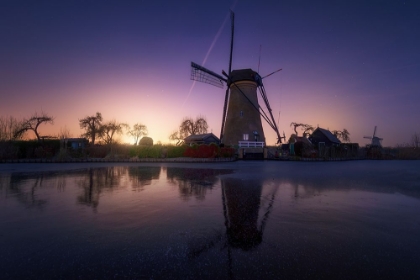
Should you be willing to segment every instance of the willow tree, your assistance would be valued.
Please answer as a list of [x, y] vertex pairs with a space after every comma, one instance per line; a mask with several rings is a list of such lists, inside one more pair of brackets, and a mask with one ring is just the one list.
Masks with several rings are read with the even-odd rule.
[[177, 141], [176, 144], [177, 146], [183, 144], [183, 139], [180, 135], [179, 130], [175, 130], [169, 135], [169, 139], [172, 141]]
[[177, 141], [176, 145], [178, 145], [182, 144], [185, 138], [191, 135], [203, 134], [207, 133], [208, 126], [207, 122], [205, 118], [201, 116], [200, 116], [193, 120], [193, 119], [189, 117], [185, 117], [182, 121], [180, 125], [178, 130], [174, 130], [169, 136], [169, 139], [173, 141]]
[[191, 118], [187, 117], [183, 119], [179, 128], [180, 135], [183, 139], [191, 135], [203, 134], [207, 133], [208, 125], [206, 119], [203, 117], [199, 116], [194, 120]]
[[332, 134], [335, 136], [339, 139], [343, 141], [344, 142], [350, 142], [350, 138], [349, 136], [350, 134], [347, 129], [344, 128], [344, 129], [340, 131], [341, 130], [334, 130], [333, 129]]

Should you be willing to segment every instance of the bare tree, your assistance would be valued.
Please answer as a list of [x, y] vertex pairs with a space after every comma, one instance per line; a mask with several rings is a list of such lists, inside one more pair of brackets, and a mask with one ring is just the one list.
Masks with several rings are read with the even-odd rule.
[[8, 116], [10, 117], [0, 117], [0, 141], [8, 141], [20, 139], [23, 135], [23, 130], [21, 134], [17, 132], [22, 128], [22, 121], [17, 120], [17, 119], [12, 116]]
[[350, 142], [350, 138], [349, 136], [350, 134], [347, 129], [344, 128], [342, 131], [338, 130], [334, 130], [333, 129], [332, 134], [335, 136], [339, 139], [343, 141], [344, 142]]
[[84, 118], [79, 120], [79, 124], [81, 129], [85, 129], [87, 131], [81, 135], [83, 136], [81, 137], [85, 137], [91, 140], [91, 144], [94, 145], [97, 137], [101, 137], [103, 132], [102, 131], [102, 116], [100, 112], [97, 112], [95, 116], [87, 116]]
[[136, 123], [135, 125], [134, 123], [133, 129], [129, 130], [128, 133], [128, 134], [134, 138], [134, 145], [138, 145], [138, 141], [139, 141], [141, 137], [147, 135], [148, 133], [146, 125], [144, 125], [140, 123]]
[[312, 125], [300, 123], [293, 122], [289, 125], [294, 128], [295, 134], [297, 137], [298, 135], [297, 128], [300, 127], [301, 127], [301, 130], [303, 130], [303, 136], [306, 137], [309, 133], [309, 132], [314, 130], [314, 127]]
[[123, 130], [128, 128], [128, 125], [124, 123], [119, 123], [115, 120], [113, 120], [103, 124], [101, 128], [102, 132], [101, 138], [104, 140], [105, 144], [112, 144], [114, 141], [114, 136], [123, 134]]
[[303, 132], [303, 136], [306, 137], [309, 133], [310, 132], [314, 131], [314, 127], [311, 125], [307, 124], [303, 124], [302, 127]]
[[293, 122], [289, 125], [292, 127], [292, 125], [295, 132], [295, 135], [298, 136], [297, 128], [303, 125], [300, 123]]
[[414, 133], [412, 136], [411, 143], [412, 147], [419, 148], [420, 146], [420, 135], [418, 133]]
[[190, 135], [202, 134], [207, 133], [208, 126], [207, 122], [204, 117], [200, 116], [195, 119], [195, 121], [191, 118], [187, 117], [183, 119], [179, 128], [179, 133], [181, 138], [184, 138]]
[[68, 128], [66, 127], [68, 126], [63, 126], [65, 127], [61, 127], [58, 136], [59, 139], [63, 139], [70, 138], [71, 136], [71, 134]]
[[48, 123], [53, 124], [54, 120], [54, 118], [43, 112], [42, 111], [39, 115], [36, 111], [29, 119], [24, 119], [19, 129], [15, 131], [15, 133], [14, 137], [17, 138], [22, 137], [24, 133], [28, 131], [28, 130], [32, 130], [35, 134], [37, 138], [38, 142], [39, 141], [41, 140], [41, 136], [39, 134], [38, 130], [39, 126], [43, 123]]
[[169, 138], [169, 139], [173, 141], [177, 141], [176, 145], [178, 146], [179, 145], [183, 144], [183, 138], [181, 138], [181, 137], [178, 130], [173, 131], [170, 135]]

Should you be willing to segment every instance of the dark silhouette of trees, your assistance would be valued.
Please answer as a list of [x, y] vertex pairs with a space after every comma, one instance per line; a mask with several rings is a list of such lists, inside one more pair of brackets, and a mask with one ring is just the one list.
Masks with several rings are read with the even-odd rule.
[[169, 139], [173, 141], [177, 141], [176, 146], [177, 144], [177, 146], [182, 144], [183, 142], [183, 138], [181, 138], [181, 137], [178, 130], [173, 131], [169, 136]]
[[183, 119], [179, 129], [180, 135], [183, 139], [184, 138], [190, 135], [202, 134], [207, 133], [208, 125], [206, 119], [200, 116], [195, 119], [195, 121], [191, 118], [187, 117]]
[[14, 139], [15, 138], [19, 138], [23, 136], [23, 134], [29, 130], [32, 130], [35, 134], [39, 142], [42, 137], [39, 134], [38, 130], [39, 126], [43, 123], [48, 123], [53, 124], [54, 120], [54, 118], [43, 112], [42, 111], [40, 115], [36, 112], [28, 119], [24, 119], [19, 129], [15, 131]]
[[314, 127], [312, 125], [300, 123], [293, 122], [289, 125], [292, 127], [292, 125], [295, 132], [295, 135], [298, 136], [297, 128], [300, 127], [301, 127], [301, 130], [303, 130], [303, 136], [306, 137], [309, 133], [310, 132], [314, 130]]
[[102, 128], [102, 116], [100, 112], [97, 112], [96, 115], [92, 116], [87, 116], [84, 118], [79, 120], [79, 124], [81, 129], [85, 129], [86, 132], [82, 134], [82, 137], [86, 137], [86, 138], [91, 140], [91, 144], [94, 145], [97, 137], [101, 137], [103, 133]]
[[22, 128], [22, 122], [11, 116], [9, 117], [0, 117], [0, 141], [8, 141], [20, 139], [23, 135], [23, 130], [21, 134], [17, 132]]
[[63, 139], [70, 138], [71, 136], [71, 134], [68, 128], [67, 127], [67, 126], [60, 128], [60, 132], [58, 133], [58, 137], [59, 139]]
[[140, 123], [136, 123], [135, 125], [134, 123], [133, 129], [129, 130], [128, 133], [128, 134], [134, 138], [134, 145], [138, 145], [138, 143], [140, 139], [142, 136], [146, 136], [148, 133], [146, 125], [144, 125]]
[[415, 133], [412, 135], [411, 142], [412, 147], [419, 148], [420, 146], [420, 135], [417, 133]]
[[207, 122], [205, 118], [201, 116], [199, 116], [194, 120], [189, 117], [185, 117], [182, 121], [178, 131], [174, 131], [172, 132], [169, 137], [170, 140], [177, 141], [177, 145], [181, 144], [185, 138], [191, 135], [203, 134], [207, 133], [208, 126]]
[[310, 133], [308, 132], [312, 132], [314, 131], [314, 127], [311, 125], [307, 124], [303, 124], [302, 128], [303, 132], [303, 136], [305, 137]]
[[293, 121], [290, 125], [292, 128], [292, 125], [295, 132], [296, 137], [298, 135], [297, 128], [302, 125], [302, 124], [294, 122]]
[[342, 131], [338, 130], [334, 130], [333, 129], [332, 134], [335, 136], [339, 139], [343, 141], [344, 142], [350, 142], [350, 138], [349, 136], [350, 134], [347, 129], [344, 128]]
[[118, 123], [115, 119], [104, 124], [102, 124], [100, 129], [102, 133], [101, 134], [101, 138], [104, 140], [105, 144], [111, 144], [115, 141], [114, 136], [123, 134], [123, 130], [128, 128], [128, 125], [124, 123]]

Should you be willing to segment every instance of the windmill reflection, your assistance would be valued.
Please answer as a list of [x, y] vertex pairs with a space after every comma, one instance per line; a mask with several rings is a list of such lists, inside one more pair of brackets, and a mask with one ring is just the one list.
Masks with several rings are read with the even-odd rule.
[[258, 216], [260, 208], [260, 200], [262, 192], [262, 185], [257, 183], [233, 178], [222, 179], [222, 194], [227, 240], [232, 247], [248, 250], [260, 244], [262, 240], [262, 227], [258, 225]]
[[188, 256], [191, 259], [196, 258], [210, 250], [214, 249], [218, 249], [226, 252], [229, 278], [233, 279], [233, 250], [238, 249], [245, 251], [253, 250], [261, 244], [263, 239], [264, 230], [268, 220], [275, 200], [278, 184], [255, 180], [243, 180], [235, 178], [221, 178], [222, 197], [224, 220], [225, 232], [216, 234], [213, 238], [207, 238], [198, 242], [191, 241]]

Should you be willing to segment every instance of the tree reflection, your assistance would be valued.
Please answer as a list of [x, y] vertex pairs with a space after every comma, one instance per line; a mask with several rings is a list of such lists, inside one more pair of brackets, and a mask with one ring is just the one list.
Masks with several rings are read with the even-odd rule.
[[[12, 173], [9, 178], [8, 189], [6, 189], [6, 195], [17, 199], [17, 201], [25, 205], [26, 207], [31, 208], [43, 209], [47, 203], [47, 199], [39, 197], [38, 190], [42, 188], [49, 187], [54, 187], [62, 191], [65, 187], [66, 183], [65, 174], [48, 173], [32, 174], [28, 174]], [[3, 185], [5, 179], [3, 179], [1, 185]]]
[[144, 168], [134, 167], [129, 167], [128, 169], [128, 173], [131, 184], [134, 190], [139, 191], [140, 191], [144, 190], [144, 186], [148, 185], [152, 185], [151, 184], [153, 180], [158, 180], [160, 175], [161, 167], [148, 167]]
[[84, 177], [77, 182], [82, 189], [83, 193], [77, 197], [77, 201], [81, 204], [86, 205], [92, 207], [95, 211], [99, 203], [100, 194], [104, 190], [111, 190], [115, 187], [119, 187], [121, 178], [126, 173], [127, 167], [108, 167], [106, 168], [88, 168], [87, 172], [83, 173]]
[[217, 175], [228, 174], [232, 172], [231, 170], [202, 169], [180, 168], [167, 168], [167, 178], [169, 182], [173, 184], [178, 185], [180, 195], [182, 199], [187, 200], [191, 197], [194, 197], [199, 200], [204, 200], [206, 195], [207, 190], [211, 189], [217, 181]]

